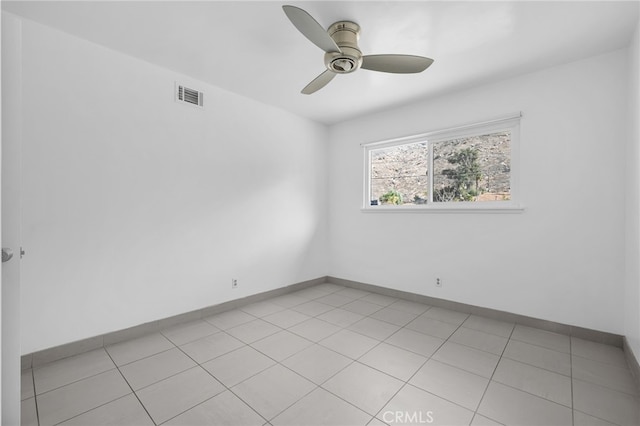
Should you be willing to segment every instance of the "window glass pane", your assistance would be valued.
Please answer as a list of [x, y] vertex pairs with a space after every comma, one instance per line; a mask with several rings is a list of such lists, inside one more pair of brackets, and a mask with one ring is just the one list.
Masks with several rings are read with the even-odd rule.
[[371, 191], [370, 195], [372, 203], [401, 205], [406, 204], [424, 204], [428, 199], [428, 178], [427, 174], [428, 164], [428, 148], [426, 142], [417, 143], [372, 150], [370, 154], [371, 170], [370, 176], [371, 180]]
[[433, 202], [454, 202], [467, 201], [474, 202], [503, 201], [510, 200], [511, 144], [511, 136], [509, 131], [494, 133], [450, 140], [434, 143], [433, 150]]

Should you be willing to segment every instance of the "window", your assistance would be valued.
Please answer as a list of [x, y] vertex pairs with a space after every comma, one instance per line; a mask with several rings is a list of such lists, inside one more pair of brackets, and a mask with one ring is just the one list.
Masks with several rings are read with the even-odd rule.
[[517, 195], [517, 159], [520, 113], [509, 117], [388, 141], [371, 143], [363, 145], [365, 153], [365, 183], [364, 210], [370, 211], [427, 210], [519, 210]]

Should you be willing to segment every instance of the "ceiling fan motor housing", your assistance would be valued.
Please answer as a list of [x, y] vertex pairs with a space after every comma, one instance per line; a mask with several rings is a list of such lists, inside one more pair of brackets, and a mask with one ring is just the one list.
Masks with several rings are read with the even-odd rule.
[[325, 64], [330, 71], [342, 74], [353, 72], [360, 68], [362, 64], [362, 54], [358, 47], [358, 43], [360, 28], [358, 24], [348, 21], [340, 21], [331, 25], [328, 30], [328, 33], [342, 51], [340, 52], [329, 52], [325, 54]]

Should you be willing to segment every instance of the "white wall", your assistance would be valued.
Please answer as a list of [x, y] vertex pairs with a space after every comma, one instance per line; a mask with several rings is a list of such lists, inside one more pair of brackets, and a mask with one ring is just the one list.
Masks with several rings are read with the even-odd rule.
[[628, 49], [628, 71], [629, 75], [628, 86], [629, 102], [628, 106], [629, 136], [627, 147], [627, 172], [626, 181], [628, 185], [626, 192], [626, 253], [625, 312], [625, 327], [624, 332], [637, 360], [640, 360], [640, 80], [640, 22]]
[[[446, 299], [609, 332], [623, 333], [624, 255], [624, 161], [628, 114], [626, 110], [626, 50], [615, 52], [493, 84], [475, 88], [382, 113], [349, 121], [331, 128], [329, 162], [330, 275]], [[420, 133], [492, 118], [522, 110], [521, 133], [521, 190], [526, 210], [521, 214], [414, 214], [361, 212], [363, 180], [363, 156], [361, 143]], [[443, 288], [434, 288], [435, 277], [443, 278]]]
[[[24, 158], [23, 171], [23, 244], [28, 252], [23, 262], [22, 350], [23, 354], [150, 321], [325, 275], [326, 267], [326, 127], [269, 107], [26, 20], [23, 37]], [[174, 80], [181, 81], [205, 92], [205, 110], [174, 103]], [[231, 277], [239, 279], [239, 289], [231, 290]]]

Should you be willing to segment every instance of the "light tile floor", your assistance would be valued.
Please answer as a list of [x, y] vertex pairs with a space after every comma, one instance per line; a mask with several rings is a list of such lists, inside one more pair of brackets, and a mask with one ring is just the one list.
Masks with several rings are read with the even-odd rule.
[[554, 333], [334, 285], [324, 284], [195, 321], [177, 325], [156, 333], [47, 364], [22, 373], [22, 425], [242, 425], [382, 425], [387, 424], [482, 425], [640, 425], [639, 394], [621, 349]]

